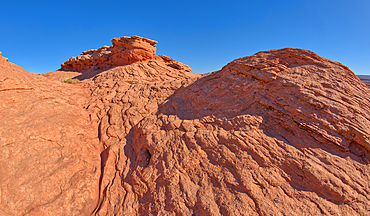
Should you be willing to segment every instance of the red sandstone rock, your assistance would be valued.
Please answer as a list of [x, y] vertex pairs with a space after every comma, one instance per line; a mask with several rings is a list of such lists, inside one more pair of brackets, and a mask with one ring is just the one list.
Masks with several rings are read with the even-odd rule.
[[[101, 140], [105, 147], [100, 202], [95, 214], [100, 215], [128, 214], [139, 215], [285, 215], [365, 215], [369, 213], [370, 189], [369, 163], [370, 113], [369, 89], [346, 67], [338, 63], [322, 58], [311, 52], [297, 49], [284, 49], [258, 53], [253, 56], [235, 60], [219, 71], [193, 82], [170, 89], [160, 82], [140, 84], [136, 82], [129, 86], [117, 83], [125, 81], [123, 76], [112, 82], [115, 72], [97, 77], [94, 82], [100, 89], [94, 96], [101, 105], [95, 105], [100, 123]], [[158, 100], [158, 94], [166, 96]], [[153, 105], [153, 95], [156, 100]]]
[[41, 76], [29, 73], [18, 66], [4, 60], [0, 59], [0, 171], [0, 215], [89, 215], [95, 208], [99, 198], [100, 156], [99, 142], [97, 136], [97, 126], [90, 121], [89, 114], [82, 106], [87, 102], [89, 91], [80, 85], [70, 85], [51, 81]]
[[67, 70], [80, 71], [90, 69], [103, 69], [108, 67], [121, 65], [125, 65], [140, 61], [148, 60], [154, 58], [156, 54], [156, 46], [157, 42], [149, 39], [136, 36], [129, 37], [125, 37], [117, 38], [112, 39], [112, 46], [104, 46], [98, 49], [88, 50], [90, 51], [84, 51], [83, 54], [76, 57], [72, 57], [61, 65], [61, 70]]
[[[75, 85], [63, 84], [59, 80], [76, 76], [90, 76], [88, 72], [81, 73], [66, 71], [58, 71], [41, 76], [29, 73], [17, 66], [2, 59], [0, 63], [0, 97], [2, 104], [0, 111], [0, 118], [3, 123], [0, 127], [1, 143], [0, 180], [0, 215], [89, 215], [93, 213], [95, 208], [100, 209], [101, 200], [105, 199], [105, 194], [99, 195], [101, 171], [101, 153], [105, 146], [115, 141], [105, 142], [106, 133], [100, 133], [104, 124], [97, 116], [104, 115], [97, 107], [101, 108], [101, 104], [106, 104], [107, 100], [93, 96], [113, 83], [129, 87], [136, 83], [147, 86], [146, 82], [155, 82], [167, 88], [172, 92], [185, 81], [200, 76], [188, 72], [189, 67], [181, 63], [181, 69], [176, 69], [169, 64], [178, 63], [172, 59], [165, 60], [157, 56], [153, 60], [136, 63], [126, 66], [113, 68], [94, 77], [94, 81], [88, 80]], [[157, 100], [162, 101], [169, 96], [157, 89], [158, 94], [153, 94], [152, 104], [137, 104], [149, 111], [155, 111]], [[132, 108], [129, 115], [131, 124], [148, 115], [141, 111], [137, 116]], [[121, 127], [124, 133], [130, 130], [130, 126]], [[115, 132], [111, 126], [108, 136]], [[103, 86], [99, 85], [99, 80], [104, 80]], [[111, 110], [107, 115], [113, 115]]]
[[76, 57], [72, 57], [61, 65], [61, 70], [43, 75], [53, 79], [59, 79], [62, 77], [66, 77], [70, 78], [74, 76], [80, 80], [89, 79], [106, 70], [115, 66], [129, 65], [133, 63], [152, 60], [153, 61], [165, 63], [166, 65], [175, 69], [190, 72], [192, 69], [188, 66], [164, 55], [156, 56], [156, 46], [157, 42], [149, 39], [136, 36], [129, 37], [113, 38], [112, 40], [112, 47], [104, 46], [100, 48], [83, 52], [83, 54]]
[[[66, 189], [68, 197], [51, 200], [42, 192], [55, 190], [56, 186], [43, 177], [38, 182], [43, 190], [31, 183], [31, 195], [19, 192], [11, 202], [5, 203], [9, 199], [6, 185], [12, 185], [11, 180], [18, 177], [0, 173], [0, 212], [9, 215], [25, 214], [33, 206], [37, 207], [29, 214], [38, 215], [41, 210], [46, 214], [71, 215], [89, 214], [96, 215], [366, 215], [370, 213], [370, 153], [370, 90], [344, 65], [321, 57], [309, 51], [297, 49], [282, 49], [258, 53], [252, 56], [235, 60], [219, 71], [206, 76], [190, 73], [191, 68], [165, 56], [158, 56], [122, 66], [107, 64], [107, 70], [96, 70], [96, 66], [77, 60], [75, 65], [84, 65], [79, 77], [85, 80], [77, 85], [57, 84], [44, 78], [36, 78], [46, 84], [48, 92], [33, 90], [38, 94], [51, 94], [62, 101], [56, 105], [46, 96], [39, 98], [26, 96], [32, 100], [44, 103], [46, 118], [52, 120], [40, 122], [56, 134], [66, 126], [75, 127], [87, 134], [86, 129], [91, 126], [88, 140], [80, 141], [76, 132], [65, 138], [66, 143], [79, 143], [79, 150], [72, 144], [64, 146], [66, 157], [70, 154], [87, 162], [84, 168], [79, 167], [65, 168], [65, 176], [51, 174], [54, 182], [74, 182], [73, 170], [82, 169], [80, 183], [85, 183], [90, 192], [81, 193], [81, 187], [73, 187]], [[39, 148], [40, 144], [23, 134], [34, 134], [40, 136], [44, 133], [41, 128], [27, 125], [23, 119], [32, 119], [37, 114], [18, 107], [12, 109], [0, 109], [0, 113], [6, 110], [7, 115], [0, 115], [6, 122], [0, 130], [9, 139], [14, 139], [8, 146], [19, 145], [17, 153], [31, 151], [23, 143]], [[13, 167], [14, 173], [20, 173], [25, 160], [16, 158], [14, 162], [2, 161], [0, 165]], [[95, 208], [82, 208], [83, 201], [73, 202], [73, 197], [90, 197], [87, 206], [94, 202]], [[22, 82], [17, 81], [7, 85], [18, 89], [17, 95], [23, 93], [19, 89], [29, 87]], [[47, 76], [53, 79], [64, 76], [72, 76], [71, 72], [58, 71]], [[99, 136], [99, 153], [88, 143]], [[91, 172], [96, 165], [98, 155], [101, 154], [101, 169]], [[72, 163], [59, 160], [55, 164], [62, 168]], [[49, 106], [59, 111], [53, 116], [48, 115]], [[47, 204], [41, 205], [35, 201], [24, 204], [31, 197]], [[66, 107], [71, 98], [79, 101]], [[19, 137], [9, 131], [23, 131]], [[60, 212], [57, 205], [63, 206], [68, 211]], [[78, 120], [89, 114], [90, 120]], [[73, 116], [69, 121], [59, 116]], [[25, 172], [23, 178], [35, 177]], [[85, 95], [82, 85], [91, 92]], [[3, 155], [10, 151], [0, 148]], [[87, 111], [79, 110], [83, 104]], [[44, 158], [37, 154], [31, 158]], [[8, 98], [6, 104], [14, 104]], [[58, 127], [51, 122], [60, 122]], [[70, 92], [66, 95], [60, 94], [65, 91]], [[15, 118], [15, 124], [8, 120]]]
[[2, 56], [2, 52], [0, 52], [0, 59], [7, 61], [8, 61], [8, 59]]

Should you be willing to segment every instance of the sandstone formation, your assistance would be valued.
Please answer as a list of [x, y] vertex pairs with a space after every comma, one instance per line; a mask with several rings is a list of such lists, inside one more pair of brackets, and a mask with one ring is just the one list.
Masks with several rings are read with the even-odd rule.
[[112, 46], [105, 46], [95, 49], [83, 52], [83, 54], [76, 57], [73, 57], [61, 64], [61, 69], [52, 73], [46, 74], [49, 78], [55, 79], [63, 77], [67, 77], [69, 78], [74, 76], [79, 79], [86, 79], [91, 78], [96, 75], [109, 68], [116, 66], [128, 65], [137, 62], [152, 60], [163, 62], [168, 66], [180, 70], [184, 70], [190, 72], [192, 69], [188, 66], [164, 55], [156, 56], [156, 41], [137, 36], [125, 37], [112, 39]]
[[2, 56], [2, 52], [0, 52], [0, 60], [7, 61], [8, 61], [8, 59]]
[[0, 59], [0, 158], [0, 216], [21, 215], [87, 215], [95, 209], [99, 196], [99, 188], [98, 184], [101, 173], [100, 153], [98, 135], [94, 122], [90, 121], [89, 113], [81, 106], [87, 102], [89, 90], [80, 85], [70, 85], [51, 81], [39, 75], [32, 74], [17, 66], [3, 59]]
[[[60, 215], [370, 215], [370, 89], [344, 65], [321, 57], [312, 52], [299, 49], [282, 49], [263, 52], [231, 62], [221, 70], [204, 76], [191, 73], [189, 67], [166, 56], [136, 57], [137, 61], [114, 67], [112, 55], [105, 61], [95, 57], [86, 62], [84, 58], [75, 59], [68, 72], [62, 70], [43, 76], [31, 75], [17, 67], [17, 76], [7, 73], [8, 77], [21, 77], [13, 80], [21, 80], [7, 85], [6, 89], [17, 88], [13, 94], [29, 98], [21, 108], [9, 91], [0, 91], [1, 100], [6, 100], [5, 106], [14, 108], [10, 109], [0, 108], [0, 118], [4, 123], [0, 129], [2, 139], [1, 158], [9, 158], [1, 161], [0, 167], [9, 167], [13, 174], [2, 169], [0, 175], [0, 215], [41, 214]], [[52, 80], [76, 75], [83, 81], [78, 84], [62, 84]], [[51, 155], [61, 155], [81, 162], [77, 163], [35, 152], [32, 148], [40, 148]], [[48, 178], [37, 178], [28, 172], [22, 173], [23, 166], [45, 174]], [[53, 153], [52, 141], [63, 145], [63, 154]], [[49, 198], [45, 193], [53, 195], [50, 191], [62, 191], [60, 196]], [[29, 88], [32, 82], [40, 89], [23, 90], [18, 88]], [[23, 75], [29, 77], [33, 82], [23, 81]], [[38, 161], [29, 165], [27, 157]], [[20, 185], [26, 189], [10, 191]], [[63, 190], [58, 185], [72, 185]], [[47, 130], [35, 125], [46, 125]], [[0, 72], [11, 71], [2, 67]], [[49, 165], [60, 167], [50, 170]], [[12, 179], [17, 179], [20, 183], [13, 183]], [[32, 136], [44, 137], [33, 140]], [[81, 170], [80, 174], [74, 174], [76, 170]], [[60, 141], [53, 141], [55, 135]], [[35, 119], [45, 119], [34, 123]], [[133, 42], [125, 36], [124, 40]], [[103, 48], [95, 53], [102, 53]]]
[[130, 37], [126, 37], [116, 38], [112, 39], [112, 46], [104, 46], [98, 49], [88, 50], [90, 51], [84, 51], [83, 54], [76, 57], [72, 57], [61, 65], [61, 70], [69, 70], [78, 71], [90, 69], [103, 69], [112, 66], [125, 65], [154, 58], [156, 54], [156, 46], [157, 42], [149, 39], [136, 36], [132, 36]]
[[[327, 215], [364, 215], [370, 212], [369, 180], [370, 108], [369, 89], [346, 67], [338, 63], [322, 58], [311, 52], [297, 49], [285, 49], [260, 53], [233, 61], [220, 71], [199, 79], [190, 84], [176, 85], [171, 89], [158, 83], [142, 85], [135, 83], [131, 88], [117, 84], [125, 79], [121, 76], [113, 82], [116, 71], [95, 77], [95, 85], [104, 86], [95, 95], [95, 101], [106, 101], [107, 106], [95, 106], [97, 117], [100, 121], [99, 131], [104, 148], [104, 167], [102, 173], [100, 204], [94, 213], [98, 215], [128, 214], [139, 215]], [[151, 95], [159, 94], [166, 96], [152, 104]]]

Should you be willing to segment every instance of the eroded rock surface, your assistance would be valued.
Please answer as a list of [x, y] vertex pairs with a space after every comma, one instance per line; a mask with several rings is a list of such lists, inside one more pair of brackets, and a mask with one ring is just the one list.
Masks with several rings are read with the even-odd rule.
[[[162, 81], [134, 83], [129, 85], [117, 84], [130, 75], [118, 76], [113, 71], [95, 77], [95, 85], [100, 86], [94, 95], [95, 101], [104, 101], [106, 105], [99, 105], [94, 108], [100, 122], [99, 131], [104, 148], [104, 165], [100, 204], [95, 213], [99, 215], [127, 214], [140, 215], [285, 215], [293, 214], [312, 215], [364, 215], [370, 212], [369, 162], [370, 110], [369, 89], [346, 67], [338, 63], [322, 58], [311, 52], [297, 49], [284, 49], [260, 53], [233, 61], [220, 71], [196, 80], [187, 78], [180, 82], [184, 77], [172, 80], [160, 75]], [[153, 72], [145, 68], [146, 76], [152, 76]]]
[[[101, 171], [108, 172], [104, 165], [106, 157], [104, 149], [123, 141], [133, 125], [152, 112], [172, 93], [180, 86], [190, 82], [200, 76], [189, 72], [191, 68], [166, 56], [155, 56], [152, 60], [135, 63], [120, 67], [116, 67], [106, 71], [90, 69], [81, 72], [67, 71], [58, 71], [44, 75], [31, 74], [4, 59], [0, 59], [0, 96], [2, 103], [0, 114], [2, 125], [0, 129], [1, 140], [0, 183], [0, 215], [91, 215], [96, 209], [102, 212], [102, 200], [108, 199], [99, 186], [106, 183], [105, 178], [113, 177], [108, 175], [102, 175]], [[111, 101], [111, 94], [125, 93], [129, 100], [115, 104], [107, 103]], [[75, 84], [63, 84], [57, 80], [72, 78], [77, 75], [86, 81]], [[122, 116], [127, 118], [106, 121], [111, 115], [115, 115], [114, 108], [123, 110]], [[91, 74], [98, 74], [91, 80]], [[131, 102], [134, 107], [129, 110]], [[163, 87], [167, 91], [161, 91]]]
[[125, 179], [132, 174], [133, 164], [139, 163], [143, 166], [150, 162], [149, 152], [144, 150], [137, 152], [133, 152], [132, 138], [136, 136], [132, 129], [145, 117], [156, 114], [160, 105], [178, 89], [195, 81], [200, 75], [190, 73], [185, 70], [179, 70], [167, 65], [164, 61], [147, 61], [114, 68], [95, 76], [90, 86], [92, 93], [89, 109], [93, 114], [92, 115], [99, 124], [99, 131], [100, 139], [103, 149], [102, 156], [103, 162], [100, 203], [95, 213], [99, 215], [124, 214], [141, 214], [139, 198], [133, 188], [132, 181]]
[[99, 197], [99, 180], [101, 173], [100, 153], [97, 126], [90, 120], [89, 113], [81, 106], [87, 102], [89, 90], [80, 85], [70, 85], [51, 81], [41, 76], [29, 73], [23, 69], [3, 59], [0, 59], [0, 170], [0, 216], [23, 215], [90, 215], [98, 203]]
[[129, 37], [124, 36], [124, 37], [112, 39], [112, 46], [104, 46], [98, 49], [88, 50], [90, 51], [84, 51], [83, 54], [76, 57], [72, 57], [61, 65], [61, 70], [67, 70], [80, 71], [90, 69], [104, 69], [112, 66], [125, 65], [144, 60], [153, 59], [156, 55], [156, 46], [157, 42], [149, 39], [137, 36], [133, 36]]
[[[91, 160], [101, 162], [101, 167], [94, 175], [89, 172], [84, 174], [95, 178], [81, 181], [94, 182], [99, 191], [93, 198], [95, 206], [88, 214], [97, 215], [366, 215], [370, 213], [370, 89], [344, 65], [321, 57], [309, 51], [298, 49], [282, 49], [263, 52], [231, 62], [221, 70], [205, 76], [190, 73], [189, 67], [166, 56], [158, 56], [117, 67], [108, 66], [106, 70], [98, 69], [94, 65], [83, 70], [78, 75], [83, 81], [67, 91], [78, 91], [79, 104], [83, 104], [90, 119], [87, 124], [91, 124], [99, 139], [98, 152], [90, 150]], [[75, 72], [59, 71], [47, 76], [51, 78], [70, 76]], [[70, 197], [82, 195], [77, 189], [71, 188]], [[15, 215], [26, 211], [12, 211], [10, 206], [6, 212]], [[91, 94], [82, 96], [83, 86]], [[79, 146], [83, 149], [90, 144], [81, 142]], [[58, 202], [50, 201], [48, 205], [58, 205]], [[13, 202], [21, 207], [19, 199]], [[54, 190], [55, 185], [51, 185], [49, 190]], [[60, 166], [64, 167], [64, 162], [60, 160]], [[0, 209], [5, 209], [2, 201]], [[90, 170], [89, 166], [82, 170]]]

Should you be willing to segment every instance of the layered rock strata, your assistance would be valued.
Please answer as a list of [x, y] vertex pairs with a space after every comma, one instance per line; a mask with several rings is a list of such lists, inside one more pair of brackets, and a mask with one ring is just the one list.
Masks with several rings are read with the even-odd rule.
[[23, 215], [89, 215], [97, 205], [99, 197], [99, 181], [101, 174], [100, 152], [97, 125], [90, 120], [89, 114], [83, 106], [88, 102], [89, 90], [80, 85], [71, 85], [50, 81], [42, 76], [30, 73], [4, 59], [0, 58], [0, 171], [0, 216]]
[[121, 77], [115, 80], [113, 71], [95, 78], [95, 85], [100, 86], [94, 96], [100, 104], [94, 108], [100, 123], [99, 131], [104, 149], [104, 167], [102, 174], [100, 203], [94, 214], [99, 215], [129, 214], [138, 215], [285, 215], [293, 214], [312, 215], [363, 215], [369, 213], [370, 191], [369, 179], [370, 147], [370, 106], [369, 89], [344, 65], [318, 56], [312, 52], [296, 49], [285, 49], [265, 52], [233, 61], [220, 71], [196, 80], [182, 81], [178, 79], [171, 81], [160, 75], [163, 81], [135, 83], [124, 87], [118, 83], [125, 79]]
[[137, 36], [127, 37], [125, 36], [120, 38], [112, 38], [112, 46], [104, 46], [98, 49], [93, 49], [88, 51], [84, 51], [83, 54], [69, 59], [61, 65], [61, 70], [83, 71], [89, 69], [103, 69], [114, 66], [131, 64], [132, 63], [152, 59], [156, 56], [156, 46], [157, 42], [149, 39]]
[[[29, 214], [90, 215], [366, 215], [370, 213], [370, 111], [370, 89], [344, 65], [321, 57], [312, 52], [299, 49], [282, 49], [263, 52], [231, 62], [221, 70], [205, 76], [190, 73], [189, 67], [165, 56], [155, 56], [149, 59], [119, 66], [108, 65], [106, 70], [96, 69], [96, 65], [83, 69], [92, 71], [89, 75], [96, 74], [91, 79], [87, 79], [76, 85], [58, 84], [39, 78], [48, 87], [40, 91], [38, 100], [55, 110], [55, 115], [51, 116], [46, 112], [46, 117], [59, 124], [47, 126], [62, 135], [60, 139], [70, 144], [63, 144], [64, 154], [51, 154], [44, 142], [64, 143], [47, 137], [47, 133], [31, 124], [31, 117], [36, 115], [16, 106], [10, 95], [0, 91], [0, 97], [6, 98], [7, 113], [0, 116], [9, 126], [0, 128], [2, 134], [6, 139], [0, 152], [6, 160], [1, 161], [0, 167], [11, 167], [0, 174], [0, 212], [5, 215]], [[27, 179], [36, 179], [35, 174], [21, 173], [22, 165], [37, 170], [53, 179], [40, 178], [37, 185]], [[18, 137], [10, 128], [23, 127], [20, 134], [33, 134], [41, 140], [24, 135]], [[46, 158], [66, 173], [59, 175], [58, 169], [48, 169]], [[35, 154], [28, 146], [35, 148], [43, 147], [48, 154]], [[51, 198], [42, 194], [51, 191], [61, 191], [60, 195]], [[58, 212], [55, 206], [63, 206], [67, 212]], [[58, 190], [54, 182], [61, 182], [63, 190]], [[67, 110], [65, 101], [75, 101]], [[70, 163], [69, 155], [81, 163]], [[29, 165], [26, 154], [35, 159]], [[8, 85], [18, 87], [24, 85], [20, 82]], [[77, 164], [69, 173], [69, 164]], [[69, 95], [62, 94], [64, 85]], [[22, 191], [9, 190], [22, 186]], [[23, 179], [18, 183], [13, 183], [12, 179]], [[61, 75], [64, 71], [59, 71], [51, 76]], [[44, 120], [39, 125], [52, 124]], [[81, 174], [73, 174], [75, 170], [81, 170]], [[26, 107], [37, 107], [34, 102]], [[25, 94], [19, 88], [17, 94]], [[72, 116], [65, 120], [60, 116]], [[78, 150], [73, 143], [79, 143]], [[64, 155], [60, 160], [56, 155]], [[15, 192], [20, 196], [10, 196]]]

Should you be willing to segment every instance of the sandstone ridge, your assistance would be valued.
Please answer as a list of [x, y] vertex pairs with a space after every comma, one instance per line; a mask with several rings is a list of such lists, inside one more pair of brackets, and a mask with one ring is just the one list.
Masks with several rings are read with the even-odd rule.
[[[61, 70], [68, 71], [78, 71], [91, 70], [104, 69], [115, 66], [126, 65], [136, 62], [139, 62], [148, 60], [152, 60], [156, 58], [156, 46], [157, 42], [149, 39], [137, 36], [133, 36], [129, 37], [126, 36], [118, 38], [112, 38], [112, 46], [104, 46], [100, 48], [87, 51], [84, 51], [83, 54], [76, 57], [72, 57], [65, 62], [61, 64]], [[164, 60], [174, 67], [185, 69], [191, 72], [191, 68], [182, 64], [171, 59], [166, 56], [162, 56]]]
[[97, 69], [106, 68], [111, 66], [124, 65], [140, 61], [151, 59], [155, 58], [156, 52], [156, 46], [157, 42], [149, 39], [137, 36], [128, 37], [125, 36], [120, 38], [112, 38], [112, 46], [104, 46], [100, 48], [87, 51], [84, 51], [83, 54], [76, 57], [72, 57], [61, 65], [61, 70], [71, 70], [78, 71], [90, 69]]
[[[0, 98], [9, 109], [0, 118], [8, 126], [1, 128], [0, 132], [5, 139], [0, 150], [2, 160], [0, 166], [8, 169], [0, 174], [0, 215], [45, 215], [49, 214], [70, 215], [368, 215], [370, 211], [370, 89], [352, 72], [345, 66], [306, 50], [288, 48], [262, 52], [232, 61], [219, 71], [203, 76], [189, 72], [187, 66], [165, 56], [154, 56], [150, 58], [112, 67], [111, 61], [103, 71], [94, 63], [83, 64], [94, 76], [75, 85], [64, 84], [31, 75], [25, 71], [18, 69], [17, 76], [0, 67], [0, 71], [7, 71], [6, 89], [31, 88], [36, 90], [24, 90], [0, 91]], [[36, 121], [52, 129], [50, 133], [32, 125], [32, 118], [44, 105], [47, 109], [46, 116], [50, 121]], [[16, 98], [29, 97], [31, 101], [22, 106]], [[39, 153], [42, 145], [45, 152], [53, 153], [53, 157]], [[34, 173], [21, 172], [24, 168], [38, 171]], [[32, 91], [36, 93], [32, 98], [25, 94]], [[48, 86], [39, 90], [42, 81]], [[17, 137], [12, 131], [23, 131]], [[59, 75], [71, 72], [59, 71]], [[43, 103], [36, 107], [38, 99]], [[54, 126], [51, 122], [57, 122], [60, 126]], [[155, 46], [143, 40], [146, 45]], [[56, 140], [51, 137], [60, 134]], [[13, 183], [12, 179], [22, 179]], [[27, 82], [25, 76], [33, 82]], [[66, 208], [66, 212], [57, 211]], [[106, 48], [91, 53], [98, 53]]]

